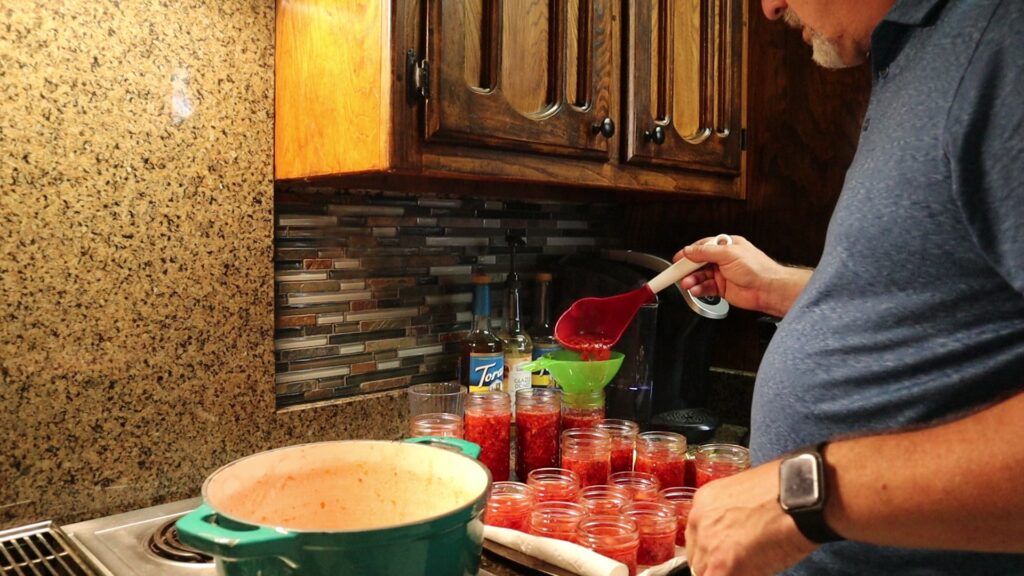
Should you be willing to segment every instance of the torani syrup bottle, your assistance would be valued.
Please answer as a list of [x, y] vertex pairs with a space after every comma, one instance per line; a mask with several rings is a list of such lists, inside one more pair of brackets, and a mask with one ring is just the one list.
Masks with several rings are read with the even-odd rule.
[[472, 392], [486, 392], [490, 390], [502, 390], [504, 364], [503, 343], [490, 329], [490, 277], [486, 275], [474, 275], [472, 279], [474, 286], [473, 321], [472, 329], [460, 345], [458, 381]]

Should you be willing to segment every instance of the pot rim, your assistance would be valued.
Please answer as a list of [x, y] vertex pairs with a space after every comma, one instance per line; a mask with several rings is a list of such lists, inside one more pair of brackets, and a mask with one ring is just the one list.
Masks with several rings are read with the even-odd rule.
[[445, 451], [428, 445], [382, 440], [335, 440], [330, 441], [311, 442], [280, 447], [248, 455], [223, 465], [207, 476], [202, 485], [201, 492], [203, 502], [223, 518], [245, 525], [271, 529], [287, 533], [321, 535], [336, 535], [340, 534], [361, 535], [377, 534], [430, 524], [450, 516], [455, 516], [476, 506], [481, 504], [481, 498], [485, 503], [493, 481], [490, 471], [486, 466], [477, 460], [464, 455], [458, 455], [466, 458], [482, 469], [486, 476], [486, 480], [483, 490], [464, 505], [436, 515], [404, 523], [369, 529], [310, 530], [263, 524], [241, 519], [224, 512], [212, 504], [207, 496], [208, 488], [215, 477], [226, 469], [243, 461], [276, 452], [320, 445], [349, 444], [378, 444], [416, 446], [412, 449]]

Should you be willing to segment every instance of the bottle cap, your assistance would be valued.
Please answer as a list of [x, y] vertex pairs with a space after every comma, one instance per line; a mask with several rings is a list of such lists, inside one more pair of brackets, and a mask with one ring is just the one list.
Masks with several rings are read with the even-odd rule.
[[472, 284], [489, 284], [491, 281], [491, 276], [484, 274], [474, 274], [472, 277]]
[[551, 281], [552, 279], [552, 274], [550, 273], [544, 272], [540, 272], [536, 274], [536, 280], [539, 281]]

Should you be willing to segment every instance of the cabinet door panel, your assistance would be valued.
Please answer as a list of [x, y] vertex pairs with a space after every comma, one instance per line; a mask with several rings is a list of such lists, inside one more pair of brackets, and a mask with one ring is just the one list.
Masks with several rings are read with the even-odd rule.
[[625, 159], [629, 163], [658, 165], [728, 173], [739, 173], [741, 142], [741, 95], [744, 3], [740, 0], [639, 0], [629, 3], [627, 62], [626, 144]]
[[611, 94], [613, 77], [612, 54], [614, 35], [610, 0], [429, 0], [427, 4], [427, 57], [432, 73], [430, 96], [425, 102], [426, 141], [447, 142], [607, 160], [610, 138], [591, 128], [613, 114]]

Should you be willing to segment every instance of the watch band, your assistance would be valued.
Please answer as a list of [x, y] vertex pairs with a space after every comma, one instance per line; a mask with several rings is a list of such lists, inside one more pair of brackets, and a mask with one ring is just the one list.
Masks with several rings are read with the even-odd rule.
[[785, 510], [793, 519], [800, 532], [810, 541], [821, 544], [846, 540], [828, 526], [824, 517], [824, 509], [828, 499], [828, 493], [826, 488], [824, 459], [822, 452], [828, 442], [822, 442], [818, 444], [809, 446], [795, 453], [800, 454], [810, 454], [814, 456], [817, 462], [819, 488], [821, 495], [821, 500], [817, 505], [805, 508]]
[[841, 541], [845, 539], [830, 528], [825, 521], [823, 511], [818, 509], [806, 509], [802, 510], [794, 510], [789, 512], [800, 532], [810, 541], [819, 544]]

